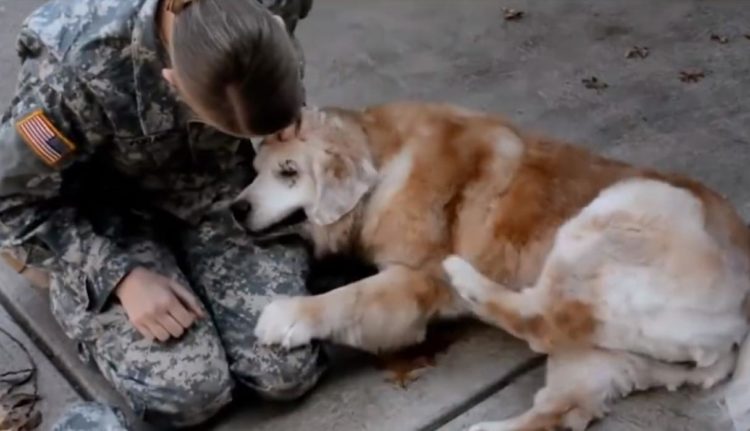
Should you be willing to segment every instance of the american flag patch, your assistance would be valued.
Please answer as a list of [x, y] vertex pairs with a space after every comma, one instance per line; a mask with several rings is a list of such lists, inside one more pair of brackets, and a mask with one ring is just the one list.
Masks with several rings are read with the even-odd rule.
[[76, 148], [74, 144], [64, 137], [54, 126], [44, 114], [42, 110], [37, 110], [28, 115], [16, 123], [16, 130], [26, 143], [34, 152], [38, 156], [49, 166], [55, 166], [67, 156], [74, 152]]

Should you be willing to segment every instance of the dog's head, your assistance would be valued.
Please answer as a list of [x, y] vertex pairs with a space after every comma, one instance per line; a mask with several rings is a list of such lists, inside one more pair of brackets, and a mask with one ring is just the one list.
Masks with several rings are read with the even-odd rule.
[[266, 139], [259, 147], [254, 161], [257, 177], [236, 199], [231, 208], [234, 218], [249, 231], [255, 233], [271, 230], [280, 225], [287, 225], [296, 214], [303, 213], [309, 221], [317, 225], [328, 225], [334, 223], [353, 210], [363, 197], [375, 184], [377, 175], [367, 143], [367, 138], [355, 115], [341, 111], [319, 111], [310, 109], [305, 111], [304, 132], [300, 138], [282, 142], [272, 138]]

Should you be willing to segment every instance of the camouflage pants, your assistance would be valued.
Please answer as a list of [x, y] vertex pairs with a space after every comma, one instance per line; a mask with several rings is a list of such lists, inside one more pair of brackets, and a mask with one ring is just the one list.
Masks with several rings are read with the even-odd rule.
[[286, 351], [257, 344], [253, 332], [260, 310], [273, 296], [279, 294], [292, 295], [305, 294], [305, 280], [309, 265], [307, 251], [297, 247], [276, 245], [262, 248], [254, 244], [223, 215], [203, 222], [197, 227], [180, 234], [180, 252], [185, 260], [180, 266], [175, 263], [175, 250], [145, 249], [137, 252], [152, 262], [152, 269], [191, 287], [213, 316], [198, 322], [180, 339], [163, 343], [146, 341], [131, 325], [122, 307], [115, 302], [101, 313], [90, 313], [85, 292], [86, 278], [77, 268], [67, 268], [52, 277], [51, 293], [53, 313], [69, 336], [78, 342], [83, 354], [93, 360], [106, 378], [127, 398], [134, 410], [149, 422], [172, 427], [195, 425], [209, 418], [230, 401], [235, 382], [251, 388], [267, 398], [284, 400], [298, 397], [314, 386], [324, 369], [324, 361], [317, 345]]

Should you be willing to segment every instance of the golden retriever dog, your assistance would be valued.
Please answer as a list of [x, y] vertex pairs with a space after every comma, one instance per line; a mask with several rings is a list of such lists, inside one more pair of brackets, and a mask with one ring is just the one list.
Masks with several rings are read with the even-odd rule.
[[537, 393], [532, 409], [515, 419], [473, 426], [472, 431], [582, 429], [605, 414], [610, 402], [635, 390], [692, 384], [710, 387], [731, 375], [750, 325], [750, 232], [728, 201], [697, 182], [599, 157], [581, 148], [524, 132], [500, 117], [443, 104], [401, 102], [375, 106], [360, 110], [327, 109], [307, 111], [304, 133], [297, 139], [283, 142], [270, 139], [261, 144], [256, 160], [257, 178], [238, 197], [232, 208], [236, 219], [250, 232], [265, 233], [301, 210], [307, 217], [301, 228], [317, 254], [354, 253], [375, 264], [378, 274], [317, 296], [278, 298], [265, 307], [255, 330], [260, 341], [292, 348], [318, 339], [372, 351], [393, 349], [422, 341], [429, 321], [471, 314], [527, 342], [533, 351], [548, 354], [546, 386]]

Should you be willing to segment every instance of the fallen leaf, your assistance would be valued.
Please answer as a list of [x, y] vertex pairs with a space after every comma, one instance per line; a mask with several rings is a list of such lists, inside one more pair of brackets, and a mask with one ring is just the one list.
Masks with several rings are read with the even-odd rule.
[[597, 77], [593, 76], [591, 77], [582, 79], [582, 82], [587, 89], [594, 89], [598, 91], [604, 90], [604, 89], [608, 88], [608, 84], [600, 80]]
[[436, 363], [434, 358], [424, 357], [416, 357], [418, 358], [400, 359], [390, 359], [386, 365], [388, 373], [385, 380], [403, 389], [406, 389], [409, 384], [419, 379], [426, 370], [428, 368], [434, 367]]
[[726, 44], [730, 41], [729, 40], [726, 36], [722, 36], [717, 34], [712, 33], [710, 36], [710, 40], [717, 42], [721, 44]]
[[438, 355], [447, 351], [451, 345], [465, 333], [466, 326], [459, 324], [443, 324], [434, 326], [429, 330], [425, 342], [388, 354], [376, 357], [376, 367], [387, 372], [386, 380], [403, 389], [407, 388], [409, 384], [417, 380], [430, 368], [436, 365]]
[[523, 18], [525, 14], [523, 11], [509, 8], [505, 8], [503, 9], [504, 15], [504, 19], [508, 21], [517, 21]]
[[639, 58], [643, 59], [649, 56], [650, 52], [649, 48], [645, 46], [634, 46], [626, 52], [625, 57], [628, 58]]
[[701, 70], [694, 69], [696, 70], [690, 70], [680, 71], [680, 81], [687, 83], [693, 83], [697, 82], [701, 80], [705, 77], [705, 73]]

